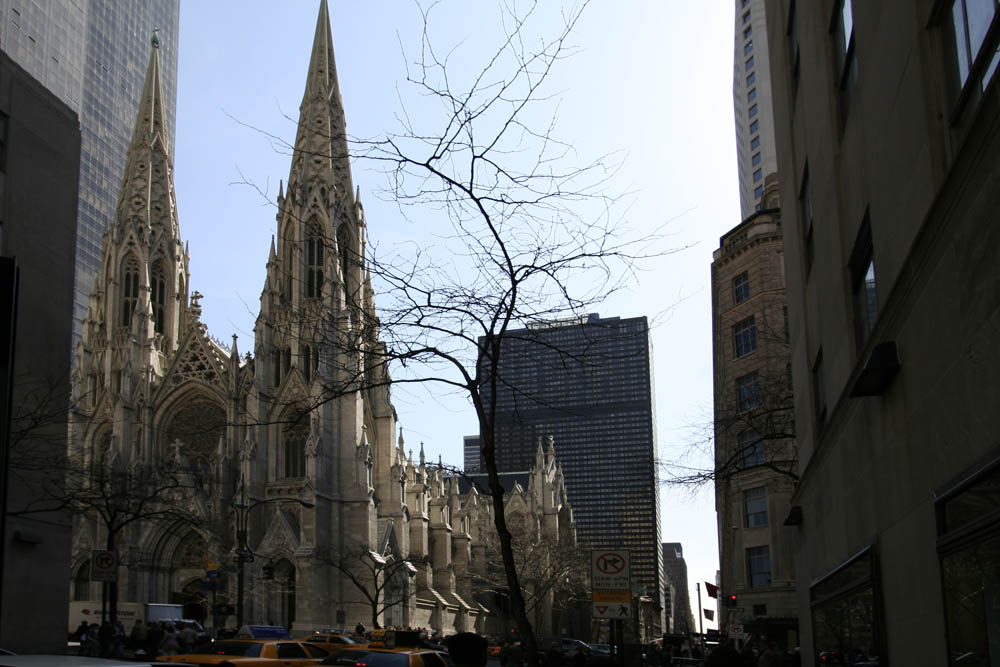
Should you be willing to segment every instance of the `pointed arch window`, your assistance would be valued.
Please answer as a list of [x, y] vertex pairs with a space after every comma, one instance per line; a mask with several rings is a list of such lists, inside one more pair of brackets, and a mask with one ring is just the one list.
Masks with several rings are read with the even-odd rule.
[[307, 232], [306, 249], [306, 296], [310, 298], [318, 298], [322, 296], [324, 253], [323, 235], [319, 227], [314, 224], [310, 224]]
[[343, 288], [346, 295], [351, 295], [351, 290], [349, 284], [349, 273], [348, 268], [350, 265], [350, 236], [347, 231], [346, 225], [341, 225], [337, 233], [340, 267], [343, 280]]
[[135, 257], [130, 255], [122, 262], [122, 289], [121, 312], [121, 322], [122, 326], [130, 326], [133, 312], [135, 310], [138, 300], [139, 272], [139, 264]]
[[291, 300], [293, 289], [292, 287], [294, 278], [294, 241], [293, 226], [289, 224], [282, 239], [283, 269], [281, 292], [285, 300]]
[[312, 379], [312, 348], [308, 345], [304, 345], [302, 353], [302, 372], [304, 377], [307, 382]]
[[305, 444], [309, 434], [309, 426], [305, 423], [297, 423], [282, 429], [283, 477], [288, 478], [300, 478], [305, 476]]
[[164, 334], [165, 322], [165, 308], [166, 286], [165, 274], [162, 262], [158, 261], [154, 263], [151, 273], [151, 303], [153, 312], [155, 333]]

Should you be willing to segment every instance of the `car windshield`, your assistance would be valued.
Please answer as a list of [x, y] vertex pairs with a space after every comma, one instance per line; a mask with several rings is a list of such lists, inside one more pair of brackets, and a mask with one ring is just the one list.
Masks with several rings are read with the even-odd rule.
[[205, 646], [207, 653], [218, 655], [253, 657], [259, 657], [261, 652], [262, 644], [258, 643], [234, 642], [220, 641]]
[[334, 665], [348, 667], [409, 667], [409, 655], [401, 653], [391, 653], [373, 652], [358, 650], [341, 650], [322, 661], [322, 665]]

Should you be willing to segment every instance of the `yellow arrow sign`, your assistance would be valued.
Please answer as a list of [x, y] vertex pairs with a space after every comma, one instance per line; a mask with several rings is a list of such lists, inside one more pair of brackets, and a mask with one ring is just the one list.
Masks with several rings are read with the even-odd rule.
[[624, 589], [612, 589], [608, 590], [592, 590], [592, 602], [611, 602], [626, 603], [631, 602], [631, 591]]

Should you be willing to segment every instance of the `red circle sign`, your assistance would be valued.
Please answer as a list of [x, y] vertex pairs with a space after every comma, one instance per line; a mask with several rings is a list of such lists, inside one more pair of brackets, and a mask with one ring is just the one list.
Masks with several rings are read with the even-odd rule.
[[596, 561], [596, 567], [602, 573], [612, 575], [620, 573], [624, 570], [626, 562], [622, 555], [614, 552], [609, 552], [599, 556]]

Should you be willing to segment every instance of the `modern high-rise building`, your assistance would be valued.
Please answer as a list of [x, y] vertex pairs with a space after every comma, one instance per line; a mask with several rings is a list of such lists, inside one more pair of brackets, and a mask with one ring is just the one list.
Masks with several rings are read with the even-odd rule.
[[28, 0], [0, 0], [0, 48], [79, 115], [82, 141], [77, 236], [73, 339], [78, 339], [101, 254], [102, 233], [113, 219], [124, 172], [133, 122], [143, 86], [150, 41], [155, 29], [160, 46], [161, 71], [168, 139], [172, 144], [174, 134], [179, 15], [179, 0], [85, 0], [37, 2]]
[[[498, 380], [503, 389], [496, 397], [496, 458], [500, 471], [529, 470], [535, 458], [539, 441], [552, 436], [565, 473], [568, 496], [574, 510], [579, 542], [590, 547], [629, 548], [633, 586], [644, 586], [659, 610], [662, 596], [658, 488], [654, 462], [657, 454], [651, 351], [647, 318], [602, 318], [593, 313], [578, 320], [549, 323], [506, 333], [502, 343]], [[492, 394], [486, 382], [482, 388], [486, 402]]]
[[464, 436], [463, 441], [463, 456], [464, 458], [463, 465], [465, 473], [480, 473], [485, 471], [482, 462], [481, 446], [479, 436]]
[[692, 615], [689, 590], [687, 565], [683, 555], [683, 548], [681, 543], [662, 543], [664, 577], [674, 591], [671, 601], [669, 613], [672, 619], [672, 634], [687, 634], [698, 630]]
[[736, 0], [735, 25], [733, 91], [739, 185], [740, 191], [741, 219], [745, 219], [761, 208], [766, 176], [777, 171], [768, 51], [768, 41], [764, 0]]
[[777, 177], [769, 175], [761, 208], [723, 236], [713, 256], [712, 278], [715, 480], [721, 585], [720, 628], [743, 627], [743, 637], [732, 637], [741, 641], [751, 634], [789, 649], [798, 645], [793, 550], [794, 532], [783, 524], [798, 477], [789, 354], [783, 242]]
[[998, 665], [1000, 658], [1000, 336], [1000, 8], [994, 0], [831, 0], [824, 2], [766, 0], [784, 241], [799, 478], [786, 522], [794, 524], [802, 664]]

